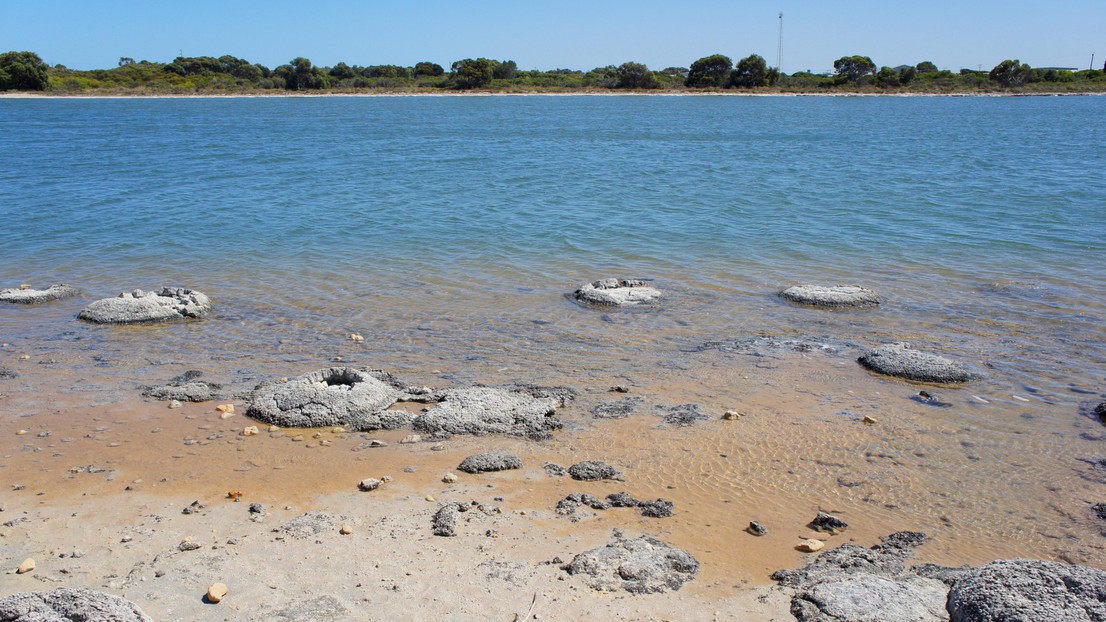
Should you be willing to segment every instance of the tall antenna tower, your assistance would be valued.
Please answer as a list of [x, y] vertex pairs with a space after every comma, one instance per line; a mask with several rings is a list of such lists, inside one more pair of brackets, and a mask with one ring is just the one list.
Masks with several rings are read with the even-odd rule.
[[783, 13], [782, 10], [779, 14], [779, 30], [777, 50], [777, 59], [776, 67], [778, 73], [781, 69], [782, 43], [783, 21]]

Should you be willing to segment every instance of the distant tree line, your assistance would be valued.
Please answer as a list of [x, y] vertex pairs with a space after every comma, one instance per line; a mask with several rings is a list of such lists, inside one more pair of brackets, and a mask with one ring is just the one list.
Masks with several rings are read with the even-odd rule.
[[630, 62], [585, 71], [562, 69], [544, 71], [519, 69], [515, 61], [470, 57], [453, 62], [449, 69], [425, 60], [410, 67], [391, 65], [350, 66], [341, 61], [332, 67], [319, 67], [303, 56], [272, 69], [234, 56], [177, 57], [167, 64], [122, 57], [115, 68], [83, 71], [67, 69], [64, 65], [47, 65], [35, 52], [9, 52], [0, 55], [0, 90], [82, 93], [91, 91], [168, 93], [276, 91], [368, 91], [485, 90], [501, 92], [543, 92], [605, 90], [723, 91], [732, 89], [777, 92], [816, 92], [826, 90], [857, 92], [953, 92], [998, 90], [1041, 91], [1106, 91], [1106, 70], [1035, 69], [1017, 60], [1004, 60], [988, 72], [962, 69], [958, 72], [940, 69], [930, 61], [896, 67], [877, 67], [870, 57], [857, 55], [842, 57], [833, 62], [833, 73], [797, 72], [789, 75], [769, 66], [763, 57], [753, 54], [735, 62], [721, 53], [697, 59], [688, 66], [652, 70], [642, 63]]

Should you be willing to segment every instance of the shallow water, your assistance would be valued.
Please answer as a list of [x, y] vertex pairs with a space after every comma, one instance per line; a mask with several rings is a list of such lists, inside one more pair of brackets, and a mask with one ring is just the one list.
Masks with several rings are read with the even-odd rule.
[[[60, 394], [99, 404], [133, 398], [137, 388], [194, 367], [239, 387], [341, 361], [383, 368], [428, 384], [526, 382], [571, 384], [585, 392], [563, 442], [584, 452], [617, 454], [655, 485], [700, 469], [718, 479], [672, 495], [720, 523], [734, 498], [783, 512], [837, 500], [847, 509], [870, 514], [869, 535], [915, 520], [930, 530], [945, 530], [951, 561], [978, 561], [985, 552], [956, 553], [977, 537], [995, 552], [1018, 534], [1025, 507], [1043, 524], [1012, 553], [1045, 555], [1057, 549], [1041, 531], [1077, 547], [1098, 536], [1080, 504], [1106, 500], [1101, 481], [1079, 460], [1102, 453], [1103, 428], [1087, 414], [1106, 386], [1106, 232], [1105, 125], [1100, 98], [930, 98], [468, 97], [460, 98], [364, 98], [0, 100], [0, 219], [6, 230], [0, 250], [0, 286], [68, 282], [86, 295], [42, 307], [0, 306], [0, 363], [24, 374], [0, 387], [25, 409], [46, 407]], [[712, 416], [740, 405], [765, 416], [748, 438], [711, 427], [675, 431], [695, 460], [645, 461], [658, 437], [633, 427], [590, 422], [587, 411], [611, 384], [628, 384], [647, 399], [639, 425], [652, 430], [652, 404], [702, 403]], [[937, 409], [908, 400], [919, 387], [863, 373], [853, 362], [861, 348], [899, 339], [966, 363], [985, 378], [938, 392], [952, 407]], [[78, 323], [74, 315], [94, 298], [161, 285], [191, 286], [212, 296], [217, 310], [209, 320], [156, 326], [108, 327]], [[583, 282], [609, 276], [651, 278], [668, 296], [656, 309], [600, 310], [578, 306], [564, 296]], [[779, 289], [802, 282], [861, 284], [885, 295], [879, 309], [839, 313], [792, 306], [775, 296]], [[895, 421], [875, 442], [854, 421], [859, 412]], [[814, 349], [735, 343], [751, 337], [809, 342]], [[749, 453], [739, 465], [708, 455], [731, 454], [742, 441]], [[817, 443], [796, 428], [809, 412]]]

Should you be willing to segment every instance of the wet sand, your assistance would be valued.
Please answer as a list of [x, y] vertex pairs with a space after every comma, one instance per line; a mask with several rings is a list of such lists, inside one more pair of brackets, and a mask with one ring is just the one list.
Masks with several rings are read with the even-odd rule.
[[[801, 566], [805, 556], [792, 547], [813, 533], [805, 526], [821, 508], [839, 516], [851, 525], [841, 536], [817, 535], [831, 546], [849, 541], [871, 546], [885, 534], [904, 529], [923, 531], [933, 539], [918, 551], [918, 561], [977, 565], [1000, 558], [1032, 557], [1106, 568], [1106, 547], [1087, 509], [1101, 498], [1106, 477], [1084, 461], [1099, 454], [1103, 430], [1097, 422], [1074, 413], [1052, 433], [1040, 433], [1040, 402], [1024, 396], [977, 396], [978, 387], [933, 388], [881, 377], [860, 369], [849, 355], [767, 348], [757, 355], [713, 351], [636, 376], [583, 376], [543, 377], [576, 388], [581, 396], [558, 413], [566, 426], [549, 441], [458, 436], [441, 443], [399, 443], [409, 430], [359, 434], [319, 430], [280, 430], [242, 437], [244, 401], [236, 401], [238, 415], [224, 419], [211, 402], [171, 409], [122, 386], [116, 403], [91, 406], [66, 370], [5, 354], [4, 364], [22, 375], [1, 383], [0, 473], [8, 484], [1, 501], [0, 554], [7, 569], [32, 556], [39, 566], [30, 575], [5, 575], [0, 594], [79, 585], [127, 596], [156, 619], [311, 619], [309, 612], [333, 607], [333, 619], [358, 619], [358, 608], [370, 604], [381, 618], [476, 620], [524, 615], [535, 592], [539, 619], [704, 619], [717, 618], [788, 619], [786, 590], [772, 586], [771, 571]], [[703, 566], [698, 578], [679, 592], [646, 596], [597, 593], [553, 563], [609, 542], [612, 530], [649, 534], [694, 554]], [[603, 496], [624, 490], [644, 500], [662, 497], [675, 503], [675, 517], [643, 518], [632, 509], [578, 510], [578, 523], [553, 511], [558, 500], [575, 491]], [[504, 513], [463, 522], [456, 538], [433, 537], [429, 518], [443, 501], [497, 504]], [[579, 482], [545, 473], [544, 461], [569, 465], [592, 458], [621, 468], [626, 482]], [[495, 449], [519, 454], [524, 469], [478, 476], [456, 472], [456, 465], [467, 455]], [[271, 531], [310, 510], [340, 517], [319, 535], [300, 540]], [[664, 424], [653, 406], [698, 403], [708, 418], [688, 428]], [[642, 398], [640, 410], [626, 419], [598, 420], [589, 413], [593, 406], [628, 397]], [[219, 606], [200, 602], [213, 581], [228, 583], [231, 593]], [[413, 384], [448, 386], [440, 369], [403, 378]], [[372, 493], [357, 491], [360, 479], [387, 476], [395, 479]], [[920, 388], [938, 393], [947, 409], [912, 400]], [[743, 532], [751, 519], [769, 527], [760, 539]], [[267, 508], [263, 522], [250, 521], [249, 502]], [[176, 545], [190, 535], [204, 546], [182, 553]], [[207, 507], [194, 515], [180, 514], [194, 500]], [[387, 447], [358, 448], [369, 439], [384, 440]], [[743, 414], [735, 422], [720, 419], [730, 408]], [[455, 485], [440, 482], [447, 470], [460, 477]], [[225, 498], [231, 489], [243, 492], [241, 504]], [[337, 533], [342, 522], [354, 527], [349, 537]], [[628, 394], [608, 392], [612, 385], [626, 386]], [[59, 557], [83, 549], [84, 557]]]

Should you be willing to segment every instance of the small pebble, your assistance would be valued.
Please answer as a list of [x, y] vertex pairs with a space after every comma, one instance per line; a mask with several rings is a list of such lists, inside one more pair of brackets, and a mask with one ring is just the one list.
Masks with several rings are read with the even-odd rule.
[[740, 419], [742, 415], [736, 411], [732, 410], [727, 410], [723, 415], [723, 420], [735, 420]]
[[411, 444], [421, 442], [422, 439], [420, 435], [416, 434], [412, 434], [404, 437], [400, 442], [403, 444]]
[[381, 486], [382, 482], [381, 480], [373, 478], [367, 478], [359, 481], [358, 487], [360, 490], [365, 492], [372, 491], [377, 489]]
[[342, 525], [339, 531], [340, 534], [344, 535], [348, 535], [352, 534], [352, 528], [348, 525]]
[[35, 560], [32, 558], [27, 558], [20, 564], [16, 570], [17, 574], [24, 574], [30, 572], [34, 570], [36, 566]]
[[825, 543], [819, 540], [811, 539], [805, 539], [796, 546], [796, 549], [802, 552], [816, 552], [825, 547]]
[[456, 475], [452, 473], [447, 472], [442, 478], [442, 483], [454, 483], [458, 481], [458, 479]]
[[216, 410], [223, 413], [234, 413], [235, 409], [234, 404], [222, 404], [217, 406], [216, 405]]
[[869, 415], [865, 415], [862, 420], [864, 424], [871, 425], [877, 423], [877, 419]]
[[762, 536], [766, 534], [768, 530], [764, 525], [757, 521], [751, 521], [746, 529], [746, 531], [752, 535], [757, 536]]
[[220, 416], [221, 419], [225, 420], [235, 416], [235, 413], [231, 412], [223, 412]]
[[209, 587], [206, 595], [209, 602], [214, 603], [218, 603], [225, 597], [229, 590], [225, 584], [216, 582]]
[[359, 334], [355, 333], [351, 333], [350, 336], [350, 340], [356, 342], [360, 342], [364, 340], [363, 336]]
[[180, 401], [176, 400], [171, 400], [168, 406], [169, 409], [178, 409], [182, 407], [182, 403]]
[[259, 432], [257, 426], [246, 426], [242, 432], [242, 436], [250, 436], [257, 435]]
[[429, 495], [428, 494], [425, 498], [426, 501], [430, 502], [434, 502], [435, 500], [433, 496]]

